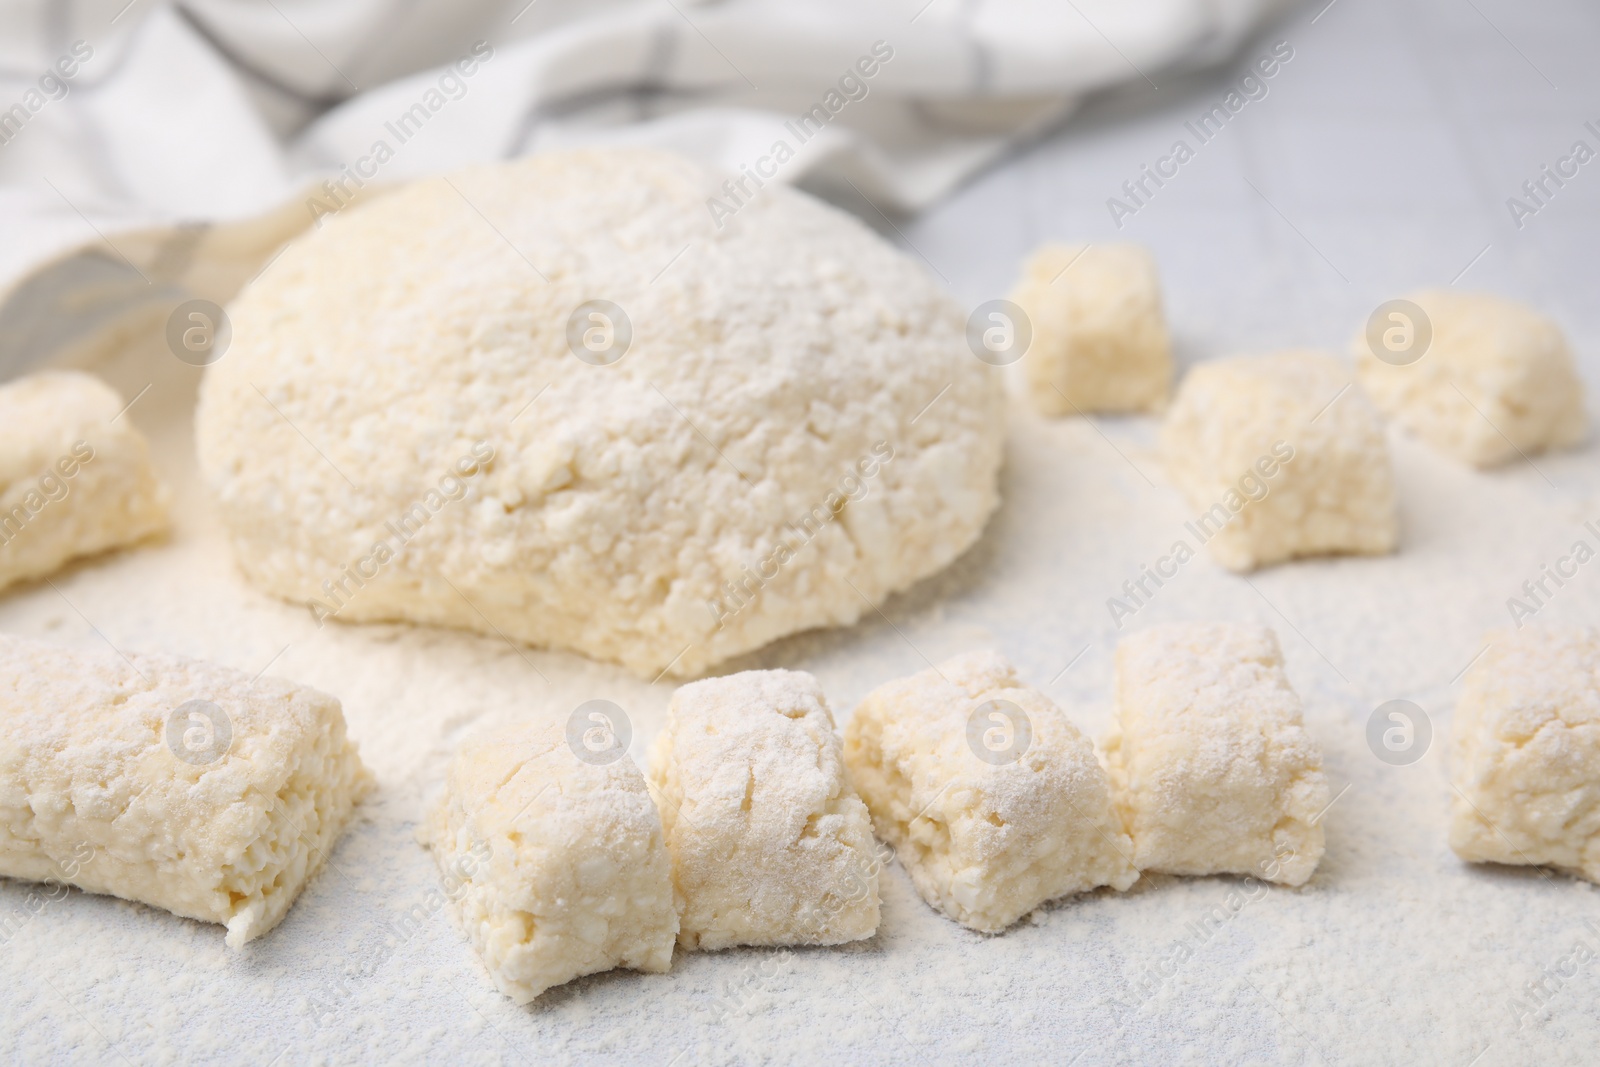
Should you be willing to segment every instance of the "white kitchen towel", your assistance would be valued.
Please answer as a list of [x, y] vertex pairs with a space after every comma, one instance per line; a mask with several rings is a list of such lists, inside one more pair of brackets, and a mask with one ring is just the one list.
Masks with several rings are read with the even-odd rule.
[[61, 352], [105, 343], [133, 317], [158, 315], [193, 295], [224, 302], [295, 233], [362, 194], [464, 165], [590, 142], [644, 144], [685, 152], [729, 173], [847, 191], [887, 212], [920, 210], [1017, 142], [1063, 117], [1086, 92], [1133, 80], [1149, 82], [1226, 57], [1283, 3], [1272, 0], [321, 0], [0, 0], [0, 380]]

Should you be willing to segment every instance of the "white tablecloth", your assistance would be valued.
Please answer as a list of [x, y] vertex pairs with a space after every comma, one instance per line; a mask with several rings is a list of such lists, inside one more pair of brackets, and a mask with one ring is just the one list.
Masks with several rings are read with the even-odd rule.
[[[1087, 92], [1225, 58], [1280, 0], [805, 0], [599, 0], [197, 0], [173, 5], [141, 0], [13, 0], [0, 12], [0, 380], [65, 348], [103, 343], [110, 328], [154, 303], [170, 307], [191, 295], [224, 301], [291, 235], [356, 193], [478, 162], [595, 141], [670, 146], [738, 175], [786, 140], [795, 153], [774, 177], [855, 189], [887, 210], [924, 208], [1011, 146], [1062, 117]], [[785, 124], [812, 113], [804, 142]]]

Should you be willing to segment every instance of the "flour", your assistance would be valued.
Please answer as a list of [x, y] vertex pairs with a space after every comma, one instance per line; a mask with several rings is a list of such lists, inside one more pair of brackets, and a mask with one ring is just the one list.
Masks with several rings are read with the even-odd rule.
[[[88, 650], [110, 641], [127, 650], [165, 649], [304, 683], [336, 695], [378, 787], [280, 927], [233, 954], [213, 926], [77, 891], [45, 905], [5, 943], [0, 968], [8, 990], [0, 1046], [9, 1061], [215, 1062], [337, 1063], [375, 1061], [701, 1064], [868, 1062], [902, 1066], [973, 1061], [1105, 1065], [1252, 1063], [1387, 1067], [1396, 1063], [1585, 1065], [1600, 1034], [1591, 1006], [1600, 974], [1591, 963], [1554, 985], [1600, 902], [1593, 886], [1566, 877], [1462, 862], [1447, 847], [1451, 792], [1444, 769], [1454, 703], [1485, 630], [1506, 624], [1505, 598], [1598, 512], [1600, 473], [1593, 449], [1538, 457], [1539, 472], [1519, 464], [1485, 477], [1401, 435], [1389, 437], [1405, 544], [1397, 556], [1304, 560], [1237, 579], [1202, 554], [1141, 611], [1136, 624], [1232, 618], [1274, 628], [1330, 784], [1325, 856], [1306, 887], [1253, 890], [1237, 877], [1144, 877], [1126, 892], [1096, 891], [1038, 911], [1000, 936], [977, 935], [938, 915], [920, 898], [896, 858], [881, 868], [882, 922], [874, 939], [829, 948], [751, 949], [679, 954], [668, 976], [619, 971], [569, 982], [521, 1009], [497, 992], [443, 906], [414, 929], [403, 918], [447, 886], [414, 830], [455, 749], [478, 730], [535, 718], [560, 725], [585, 700], [614, 700], [632, 719], [631, 757], [642, 767], [674, 689], [568, 653], [515, 649], [497, 637], [405, 625], [317, 625], [305, 608], [264, 595], [242, 578], [194, 467], [191, 420], [196, 375], [156, 342], [95, 369], [129, 399], [152, 386], [128, 414], [150, 438], [157, 471], [175, 490], [171, 539], [75, 565], [46, 584], [14, 587], [0, 602], [0, 630]], [[1010, 411], [1003, 505], [971, 552], [853, 628], [797, 635], [729, 666], [809, 670], [821, 683], [843, 727], [871, 689], [975, 648], [998, 648], [1090, 737], [1103, 737], [1111, 722], [1115, 631], [1103, 604], [1123, 579], [1172, 543], [1195, 514], [1161, 477], [1150, 420], [1045, 420]], [[1416, 701], [1434, 721], [1434, 746], [1413, 766], [1386, 766], [1366, 746], [1370, 711], [1392, 697]], [[1539, 625], [1591, 625], [1600, 614], [1600, 579], [1584, 570], [1539, 612]], [[25, 911], [37, 885], [0, 881], [0, 912]], [[1530, 981], [1553, 990], [1531, 1014]], [[723, 1022], [730, 985], [740, 1010]], [[1172, 294], [1194, 302], [1194, 278]], [[1178, 941], [1193, 954], [1171, 967]]]

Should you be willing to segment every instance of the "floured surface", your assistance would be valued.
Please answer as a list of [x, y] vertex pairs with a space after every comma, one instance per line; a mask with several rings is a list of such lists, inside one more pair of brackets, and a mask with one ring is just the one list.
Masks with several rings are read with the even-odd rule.
[[[438, 886], [437, 867], [411, 834], [449, 753], [469, 729], [520, 713], [563, 716], [590, 698], [626, 707], [641, 764], [671, 692], [571, 656], [515, 652], [496, 639], [402, 627], [313, 629], [309, 616], [246, 588], [197, 496], [183, 411], [185, 368], [161, 353], [154, 376], [139, 364], [111, 375], [127, 397], [157, 379], [134, 410], [178, 496], [172, 542], [72, 569], [55, 580], [83, 617], [46, 585], [0, 599], [0, 629], [89, 647], [99, 641], [83, 615], [116, 643], [210, 658], [252, 673], [266, 667], [337, 695], [379, 787], [324, 871], [273, 934], [231, 955], [211, 927], [79, 893], [46, 903], [3, 943], [0, 1059], [159, 1062], [337, 1063], [406, 1060], [470, 1064], [849, 1062], [904, 1064], [988, 1062], [1358, 1064], [1584, 1064], [1599, 1040], [1600, 960], [1547, 984], [1548, 1011], [1518, 1029], [1509, 1002], [1570, 954], [1600, 908], [1594, 887], [1532, 871], [1466, 868], [1447, 848], [1450, 791], [1442, 769], [1450, 707], [1483, 630], [1509, 622], [1504, 601], [1600, 521], [1600, 454], [1594, 447], [1478, 475], [1414, 442], [1393, 439], [1403, 538], [1395, 557], [1295, 563], [1238, 579], [1199, 556], [1126, 625], [1221, 616], [1274, 627], [1337, 800], [1325, 817], [1328, 851], [1308, 887], [1247, 895], [1238, 879], [1144, 877], [1127, 893], [1082, 897], [991, 939], [935, 916], [892, 863], [882, 876], [883, 922], [877, 938], [836, 948], [680, 954], [670, 975], [598, 974], [516, 1008], [494, 991], [441, 906], [413, 936], [391, 945], [391, 927]], [[1468, 6], [1337, 4], [1312, 27], [1310, 9], [1287, 29], [1295, 61], [1121, 235], [1150, 244], [1160, 263], [1180, 360], [1288, 345], [1339, 346], [1382, 299], [1452, 277], [1493, 242], [1463, 282], [1537, 302], [1567, 329], [1592, 395], [1600, 384], [1600, 318], [1591, 296], [1600, 176], [1587, 170], [1518, 234], [1500, 202], [1581, 131], [1593, 30], [1571, 34], [1570, 53], [1501, 5], [1485, 9], [1567, 91], [1557, 95]], [[1190, 512], [1161, 478], [1149, 421], [1044, 424], [1013, 407], [1001, 507], [983, 540], [946, 575], [885, 606], [889, 620], [791, 640], [737, 666], [787, 667], [815, 672], [842, 721], [872, 687], [975, 647], [997, 647], [1094, 737], [1110, 724], [1112, 626], [1104, 601], [1181, 536]], [[904, 231], [971, 304], [1005, 293], [1023, 256], [1042, 239], [1110, 236], [1102, 201], [1223, 91], [1221, 82], [1162, 90], [1160, 108], [1117, 112], [1131, 124], [1115, 132], [1093, 116]], [[1432, 750], [1410, 768], [1380, 764], [1364, 741], [1371, 709], [1394, 697], [1417, 701], [1434, 721]], [[1600, 615], [1600, 562], [1592, 561], [1538, 613], [1537, 621], [1592, 624]], [[1240, 178], [1244, 173], [1351, 281], [1347, 285]], [[320, 1029], [308, 1016], [313, 995], [342, 1004]], [[2, 883], [0, 909], [20, 911], [30, 888]], [[1351, 125], [1369, 122], [1380, 132], [1358, 143]], [[1440, 128], [1456, 115], [1465, 150]]]
[[[1527, 467], [1485, 479], [1405, 442], [1394, 445], [1407, 540], [1400, 557], [1297, 564], [1254, 575], [1255, 589], [1198, 557], [1127, 625], [1212, 616], [1258, 621], [1278, 630], [1311, 733], [1325, 747], [1331, 792], [1325, 859], [1305, 890], [1246, 890], [1238, 879], [1144, 877], [1127, 894], [1095, 893], [1046, 910], [996, 939], [971, 933], [933, 913], [894, 863], [882, 875], [883, 921], [877, 938], [836, 948], [679, 953], [670, 976], [618, 973], [583, 979], [519, 1010], [494, 991], [442, 906], [428, 912], [439, 874], [413, 833], [452, 749], [471, 730], [526, 714], [563, 718], [587, 699], [612, 699], [632, 717], [632, 757], [642, 765], [672, 690], [572, 656], [514, 650], [496, 639], [400, 626], [316, 628], [309, 615], [250, 590], [237, 575], [187, 464], [181, 381], [165, 371], [142, 413], [178, 498], [172, 541], [72, 569], [50, 586], [31, 586], [0, 603], [0, 629], [88, 648], [101, 643], [86, 619], [122, 648], [168, 647], [254, 672], [263, 669], [336, 693], [379, 785], [325, 869], [273, 934], [231, 958], [211, 927], [77, 892], [46, 904], [5, 942], [7, 1056], [45, 1062], [74, 1045], [112, 1059], [108, 1040], [137, 1063], [227, 1055], [242, 1043], [284, 1063], [341, 1062], [358, 1053], [468, 1063], [610, 1061], [627, 1053], [642, 1063], [783, 1061], [820, 1057], [908, 1064], [1027, 1054], [1046, 1043], [1092, 1063], [1133, 1063], [1153, 1041], [1196, 1050], [1196, 1060], [1333, 1063], [1467, 1062], [1489, 1042], [1512, 1064], [1543, 1054], [1556, 1063], [1600, 1033], [1582, 1006], [1600, 978], [1582, 970], [1551, 1003], [1550, 1021], [1516, 1029], [1506, 1001], [1570, 951], [1599, 904], [1591, 886], [1530, 871], [1468, 869], [1449, 852], [1442, 739], [1456, 675], [1537, 555], [1600, 514], [1591, 452], [1540, 465], [1563, 489], [1553, 492]], [[887, 623], [803, 636], [740, 665], [813, 670], [844, 717], [873, 686], [974, 647], [998, 647], [1096, 738], [1110, 725], [1113, 630], [1103, 600], [1189, 517], [1174, 489], [1146, 484], [1087, 424], [1044, 422], [1016, 413], [1002, 509], [985, 540], [946, 576], [890, 604]], [[1413, 698], [1434, 718], [1434, 749], [1415, 767], [1386, 767], [1365, 748], [1365, 717], [1380, 700]], [[1600, 571], [1572, 583], [1543, 615], [1571, 623], [1600, 611]], [[1103, 424], [1130, 460], [1156, 478], [1152, 423]], [[3, 882], [0, 909], [22, 912], [30, 887]], [[408, 937], [401, 917], [420, 906], [429, 918]], [[319, 1027], [312, 1004], [338, 1005]]]

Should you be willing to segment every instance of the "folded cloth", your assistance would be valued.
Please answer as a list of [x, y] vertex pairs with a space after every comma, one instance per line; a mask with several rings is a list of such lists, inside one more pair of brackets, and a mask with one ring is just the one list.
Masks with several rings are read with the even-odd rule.
[[594, 142], [646, 144], [678, 150], [729, 172], [833, 191], [887, 212], [921, 210], [1013, 145], [1066, 116], [1085, 93], [1125, 82], [1148, 82], [1228, 55], [1286, 0], [484, 0], [76, 0], [14, 0], [0, 8], [0, 379], [113, 335], [134, 314], [155, 315], [191, 297], [226, 301], [293, 235], [363, 194], [472, 163]]

